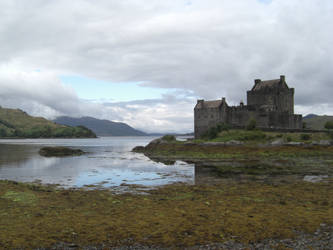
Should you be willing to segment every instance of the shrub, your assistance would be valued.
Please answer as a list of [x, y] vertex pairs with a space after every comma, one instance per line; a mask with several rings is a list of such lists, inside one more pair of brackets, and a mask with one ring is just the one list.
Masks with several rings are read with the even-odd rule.
[[203, 134], [202, 138], [209, 139], [214, 139], [216, 138], [218, 134], [218, 130], [217, 127], [213, 127], [211, 128], [207, 131], [207, 132]]
[[7, 135], [7, 133], [5, 129], [1, 128], [0, 131], [0, 137], [6, 137]]
[[333, 129], [333, 121], [327, 121], [325, 124], [325, 128], [329, 130]]
[[208, 137], [209, 139], [213, 139], [217, 137], [218, 133], [218, 129], [216, 128], [211, 128], [208, 132]]
[[244, 132], [244, 134], [238, 138], [242, 141], [252, 141], [261, 140], [266, 138], [266, 134], [259, 130], [258, 131]]
[[329, 136], [333, 141], [333, 131], [331, 131], [329, 132]]
[[176, 137], [173, 135], [164, 135], [162, 138], [162, 140], [170, 142], [172, 141], [176, 141]]
[[256, 120], [254, 119], [250, 119], [246, 127], [247, 130], [254, 130], [256, 127]]
[[301, 134], [300, 137], [301, 140], [305, 140], [306, 141], [311, 139], [311, 135], [307, 134]]
[[307, 126], [306, 122], [302, 122], [302, 127], [304, 130]]
[[224, 123], [221, 123], [217, 125], [217, 132], [219, 133], [223, 131], [227, 131], [232, 127], [228, 124]]
[[292, 140], [293, 139], [289, 136], [286, 138], [287, 142], [291, 142]]

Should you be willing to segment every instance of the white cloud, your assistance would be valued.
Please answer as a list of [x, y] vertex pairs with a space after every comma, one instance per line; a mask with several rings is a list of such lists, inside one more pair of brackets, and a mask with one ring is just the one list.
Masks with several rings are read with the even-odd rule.
[[[22, 1], [2, 0], [0, 4], [0, 105], [22, 106], [33, 114], [52, 116], [57, 114], [80, 115], [92, 114], [97, 117], [121, 120], [139, 127], [159, 130], [173, 128], [181, 130], [190, 128], [192, 111], [195, 102], [190, 96], [196, 96], [211, 99], [226, 96], [229, 103], [236, 103], [246, 99], [246, 90], [250, 89], [254, 78], [270, 79], [278, 78], [280, 74], [285, 74], [289, 85], [296, 88], [295, 100], [299, 111], [309, 113], [319, 107], [321, 113], [333, 114], [331, 93], [333, 93], [331, 70], [333, 63], [333, 35], [332, 31], [333, 15], [333, 2], [329, 0], [274, 0], [267, 4], [254, 0], [227, 1], [223, 0], [189, 1], [139, 0], [100, 0], [46, 1], [38, 0]], [[167, 102], [163, 99], [147, 106], [140, 104], [140, 109], [133, 106], [116, 105], [110, 106], [80, 100], [74, 91], [59, 82], [58, 75], [78, 75], [115, 82], [127, 81], [143, 82], [143, 86], [184, 89], [191, 94], [183, 99], [178, 97], [172, 102]], [[42, 72], [34, 72], [38, 68]]]

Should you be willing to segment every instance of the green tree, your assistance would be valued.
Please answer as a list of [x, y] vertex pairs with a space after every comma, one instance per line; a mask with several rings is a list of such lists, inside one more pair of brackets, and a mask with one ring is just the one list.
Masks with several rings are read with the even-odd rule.
[[0, 131], [0, 137], [6, 137], [7, 135], [7, 133], [5, 129], [3, 128], [1, 128]]
[[307, 128], [307, 123], [306, 122], [302, 122], [302, 128], [305, 129]]
[[301, 140], [305, 140], [306, 141], [311, 139], [311, 135], [309, 134], [301, 134], [300, 137]]
[[254, 130], [256, 127], [256, 120], [254, 119], [250, 119], [246, 127], [247, 130]]
[[219, 133], [223, 131], [230, 131], [228, 130], [232, 127], [228, 124], [226, 123], [221, 123], [217, 125], [217, 132]]
[[333, 129], [333, 121], [327, 121], [325, 124], [325, 128], [329, 130]]

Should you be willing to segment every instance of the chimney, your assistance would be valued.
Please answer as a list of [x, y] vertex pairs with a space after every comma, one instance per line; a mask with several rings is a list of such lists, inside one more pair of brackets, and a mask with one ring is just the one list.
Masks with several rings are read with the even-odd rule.
[[285, 75], [280, 75], [280, 81], [281, 83], [285, 83]]
[[254, 81], [256, 85], [260, 83], [261, 81], [261, 79], [255, 79]]
[[226, 102], [226, 98], [224, 97], [222, 97], [222, 102]]

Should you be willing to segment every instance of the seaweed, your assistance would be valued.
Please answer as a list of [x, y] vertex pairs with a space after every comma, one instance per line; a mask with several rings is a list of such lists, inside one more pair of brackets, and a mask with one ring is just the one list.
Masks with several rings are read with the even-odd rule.
[[243, 243], [258, 242], [268, 238], [293, 238], [297, 231], [314, 232], [322, 223], [333, 224], [333, 202], [329, 197], [333, 197], [333, 182], [319, 183], [311, 183], [301, 182], [290, 184], [273, 185], [260, 183], [226, 184], [192, 186], [180, 184], [167, 186], [154, 190], [148, 191], [150, 195], [120, 194], [116, 195], [107, 190], [66, 190], [30, 184], [0, 181], [0, 248], [35, 248], [42, 247], [49, 248], [63, 242], [80, 247], [91, 246], [102, 246], [106, 247], [140, 245], [181, 248], [191, 246], [216, 242], [224, 242], [232, 239]]

